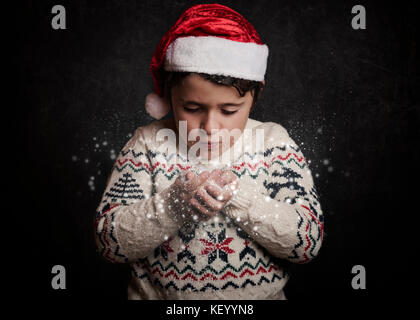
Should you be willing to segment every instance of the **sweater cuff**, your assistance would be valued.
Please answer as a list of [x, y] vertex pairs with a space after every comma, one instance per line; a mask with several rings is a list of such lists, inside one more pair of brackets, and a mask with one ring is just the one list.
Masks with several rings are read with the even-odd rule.
[[239, 183], [238, 187], [235, 194], [232, 197], [226, 204], [224, 210], [227, 214], [233, 218], [243, 217], [248, 214], [249, 209], [252, 207], [253, 203], [252, 199], [254, 198], [252, 194], [245, 188], [244, 184]]

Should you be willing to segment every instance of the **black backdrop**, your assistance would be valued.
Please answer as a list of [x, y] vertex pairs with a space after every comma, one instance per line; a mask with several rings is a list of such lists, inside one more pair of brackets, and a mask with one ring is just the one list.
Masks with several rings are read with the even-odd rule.
[[[319, 255], [311, 264], [295, 266], [285, 292], [290, 300], [303, 297], [334, 298], [360, 298], [399, 289], [400, 275], [406, 272], [401, 263], [410, 260], [415, 254], [406, 250], [415, 227], [410, 220], [415, 213], [417, 184], [411, 186], [419, 158], [419, 113], [418, 100], [419, 78], [415, 19], [418, 13], [406, 3], [388, 4], [381, 1], [266, 1], [219, 1], [241, 13], [253, 24], [270, 50], [266, 79], [267, 86], [251, 117], [261, 121], [274, 121], [282, 124], [301, 147], [310, 164], [325, 216], [325, 239]], [[149, 67], [150, 59], [159, 40], [185, 9], [195, 2], [185, 1], [20, 1], [16, 9], [15, 27], [17, 44], [13, 67], [18, 77], [15, 109], [19, 123], [11, 158], [18, 166], [18, 174], [13, 176], [19, 196], [12, 214], [20, 220], [14, 230], [23, 241], [17, 251], [18, 261], [27, 269], [20, 275], [24, 286], [38, 297], [61, 298], [111, 298], [124, 301], [129, 277], [129, 266], [107, 263], [94, 251], [93, 218], [116, 155], [136, 128], [152, 121], [143, 108], [145, 95], [153, 90]], [[67, 273], [67, 290], [51, 290], [51, 267], [58, 264], [65, 266]], [[367, 30], [351, 29], [351, 7], [357, 4], [365, 5], [367, 15]], [[67, 30], [53, 30], [51, 9], [56, 3], [66, 7]], [[366, 269], [366, 290], [353, 290], [351, 286], [353, 265], [363, 265]], [[399, 296], [402, 291], [395, 291], [390, 296]]]

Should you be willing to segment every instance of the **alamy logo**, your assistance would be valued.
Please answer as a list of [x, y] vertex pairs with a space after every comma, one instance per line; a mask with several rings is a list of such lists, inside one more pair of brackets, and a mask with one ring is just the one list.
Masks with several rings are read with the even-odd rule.
[[353, 289], [357, 290], [358, 289], [366, 289], [366, 271], [364, 266], [360, 265], [354, 265], [352, 269], [352, 274], [356, 274], [355, 275], [352, 280], [351, 284]]
[[60, 5], [56, 5], [52, 7], [51, 12], [51, 13], [56, 15], [51, 19], [51, 25], [54, 30], [65, 29], [66, 29], [66, 11], [64, 6]]
[[364, 6], [360, 5], [356, 5], [352, 7], [352, 11], [350, 11], [354, 14], [356, 14], [353, 18], [351, 22], [352, 27], [354, 30], [365, 29], [366, 29], [366, 11]]
[[52, 278], [51, 283], [52, 288], [56, 290], [59, 289], [66, 289], [66, 271], [64, 266], [60, 265], [54, 265], [51, 271], [52, 274], [54, 274], [56, 275]]
[[[264, 155], [264, 129], [257, 129], [254, 131], [251, 129], [244, 129], [243, 132], [239, 129], [226, 130], [228, 129], [213, 130], [210, 136], [204, 129], [194, 129], [187, 133], [187, 121], [179, 121], [178, 136], [178, 149], [180, 153], [186, 156], [188, 162], [192, 164], [197, 164], [204, 158], [218, 159], [222, 164], [233, 163], [244, 153], [252, 155], [253, 162], [257, 163], [263, 159]], [[168, 129], [159, 129], [156, 135], [156, 141], [161, 142], [157, 150], [160, 154], [176, 154], [177, 150], [177, 136], [174, 130]], [[170, 164], [175, 164], [179, 159], [172, 157], [167, 160]], [[231, 147], [231, 152], [223, 152]], [[220, 144], [223, 150], [218, 149]], [[209, 144], [213, 146], [209, 150]]]

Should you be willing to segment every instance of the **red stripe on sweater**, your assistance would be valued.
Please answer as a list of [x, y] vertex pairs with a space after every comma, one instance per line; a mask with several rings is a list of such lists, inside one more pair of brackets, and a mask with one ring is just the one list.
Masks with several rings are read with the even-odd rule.
[[310, 248], [311, 244], [311, 242], [307, 234], [306, 235], [306, 239], [308, 243], [307, 248], [306, 246], [304, 250], [306, 251]]
[[256, 274], [259, 274], [260, 272], [267, 273], [266, 269], [264, 267], [260, 266], [257, 271]]
[[194, 281], [198, 281], [197, 279], [192, 273], [188, 272], [186, 275], [181, 278], [181, 280], [186, 280], [184, 279], [190, 278], [194, 280]]
[[211, 274], [211, 273], [207, 273], [201, 277], [200, 280], [201, 281], [205, 280], [205, 279], [210, 277], [211, 278], [213, 279], [211, 280], [217, 280], [217, 277]]
[[255, 274], [253, 272], [248, 269], [250, 268], [246, 268], [240, 275], [241, 279], [245, 274], [249, 273], [248, 274], [252, 276]]
[[311, 216], [316, 222], [320, 227], [321, 233], [321, 239], [322, 241], [323, 233], [323, 223], [322, 223], [316, 218], [314, 214], [307, 206], [303, 205], [301, 205], [302, 207], [306, 209]]
[[237, 278], [237, 276], [230, 271], [227, 271], [220, 279], [220, 280], [224, 280], [226, 278], [230, 276], [230, 277]]
[[[139, 162], [135, 162], [131, 159], [126, 158], [122, 160], [118, 159], [117, 160], [117, 164], [120, 168], [126, 164], [128, 162], [129, 162], [136, 167], [144, 166], [149, 172], [153, 172], [159, 165], [165, 169], [167, 168], [167, 164], [158, 162], [156, 162], [151, 168], [148, 163], [140, 161]], [[173, 170], [175, 166], [177, 166], [182, 170], [188, 170], [193, 166], [184, 166], [180, 164], [172, 164], [166, 171], [169, 173]]]
[[176, 274], [174, 270], [171, 270], [171, 271], [165, 274], [165, 278], [167, 278], [171, 275], [177, 279], [178, 281], [179, 279], [179, 278], [177, 274]]
[[[253, 171], [255, 171], [259, 165], [263, 165], [268, 169], [277, 158], [283, 161], [287, 160], [292, 154], [298, 162], [306, 161], [304, 157], [300, 157], [295, 153], [288, 153], [287, 156], [282, 157], [284, 156], [278, 155], [271, 159], [270, 163], [264, 162], [266, 161], [261, 160], [254, 164], [243, 162], [239, 165], [233, 165], [232, 167], [237, 170], [241, 170], [245, 165]], [[133, 165], [136, 167], [144, 166], [149, 172], [153, 172], [158, 166], [162, 166], [165, 170], [167, 165], [164, 163], [156, 162], [151, 168], [148, 163], [142, 162], [141, 161], [137, 162], [131, 159], [126, 158], [122, 160], [117, 159], [117, 163], [120, 168], [129, 161]], [[193, 166], [183, 166], [179, 164], [175, 164], [182, 170], [188, 170]], [[173, 170], [174, 166], [175, 165], [171, 165], [166, 171], [169, 173]]]

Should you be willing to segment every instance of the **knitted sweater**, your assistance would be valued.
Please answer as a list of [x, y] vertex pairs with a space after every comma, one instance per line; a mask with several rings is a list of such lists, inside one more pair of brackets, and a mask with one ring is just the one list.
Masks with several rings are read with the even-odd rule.
[[[180, 208], [174, 181], [178, 175], [195, 167], [188, 162], [178, 148], [175, 155], [157, 151], [160, 142], [155, 139], [157, 130], [167, 127], [169, 120], [160, 120], [138, 128], [119, 154], [96, 214], [95, 222], [96, 240], [99, 251], [108, 260], [115, 263], [127, 263], [131, 264], [132, 276], [128, 290], [128, 299], [285, 299], [283, 288], [288, 280], [287, 263], [307, 263], [317, 255], [323, 238], [323, 216], [308, 165], [299, 148], [281, 125], [271, 122], [263, 123], [249, 118], [245, 127], [254, 133], [258, 129], [264, 129], [264, 151], [259, 161], [255, 161], [257, 153], [245, 151], [228, 167], [239, 179], [238, 191], [218, 214], [207, 221], [194, 218], [189, 214], [184, 214]], [[168, 164], [173, 157], [177, 157], [177, 163]]]

